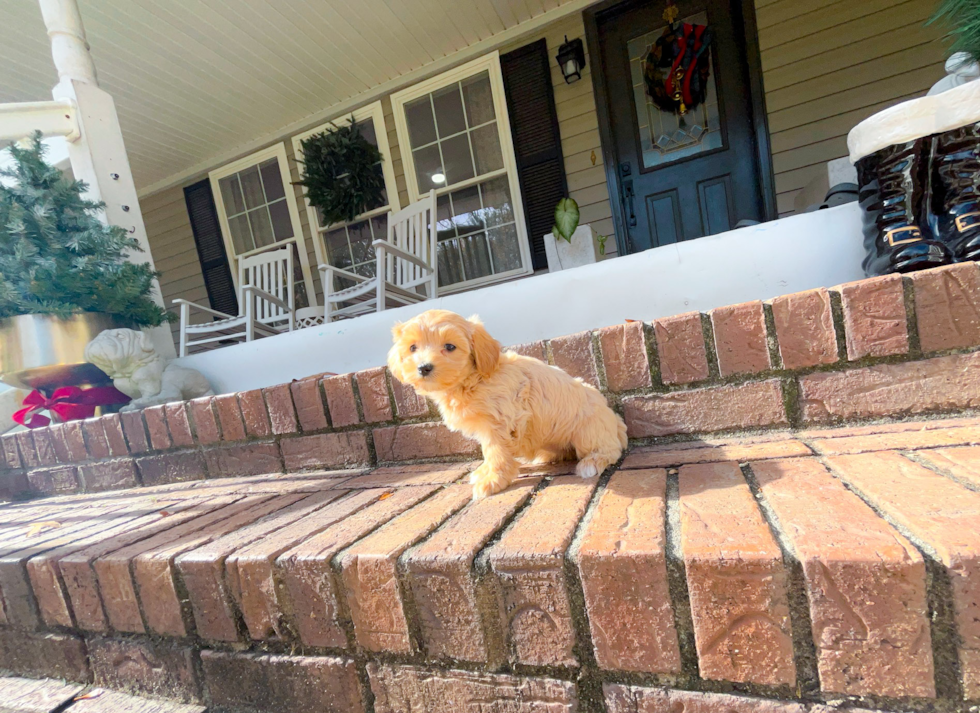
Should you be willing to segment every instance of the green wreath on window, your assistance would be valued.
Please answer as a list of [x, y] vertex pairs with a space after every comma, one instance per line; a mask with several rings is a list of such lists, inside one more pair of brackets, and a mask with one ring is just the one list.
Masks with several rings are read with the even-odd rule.
[[305, 187], [311, 205], [320, 210], [325, 225], [349, 221], [382, 203], [385, 186], [381, 163], [382, 156], [379, 150], [363, 136], [352, 117], [348, 125], [339, 126], [331, 124], [331, 129], [311, 136], [302, 142], [304, 178], [296, 183]]

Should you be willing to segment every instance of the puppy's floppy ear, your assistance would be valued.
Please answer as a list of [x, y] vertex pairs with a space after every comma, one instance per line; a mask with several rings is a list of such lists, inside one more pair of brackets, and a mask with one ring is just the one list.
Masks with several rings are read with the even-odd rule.
[[395, 379], [402, 383], [407, 383], [404, 372], [401, 358], [399, 352], [397, 342], [389, 351], [387, 357], [387, 363], [389, 371]]
[[501, 353], [500, 343], [490, 335], [478, 318], [474, 316], [467, 320], [471, 325], [470, 335], [472, 350], [477, 372], [484, 378], [491, 376], [498, 366]]
[[396, 322], [392, 328], [392, 333], [394, 344], [390, 349], [387, 356], [387, 364], [390, 372], [400, 382], [405, 383], [404, 374], [400, 357], [399, 342], [404, 332], [405, 328], [404, 323]]

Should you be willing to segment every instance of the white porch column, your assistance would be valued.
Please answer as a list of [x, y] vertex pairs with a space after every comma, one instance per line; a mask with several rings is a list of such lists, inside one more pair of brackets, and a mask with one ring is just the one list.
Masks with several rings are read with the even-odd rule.
[[[60, 80], [52, 91], [53, 99], [74, 100], [80, 137], [67, 145], [74, 178], [88, 183], [88, 198], [105, 203], [106, 220], [111, 224], [124, 227], [145, 251], [128, 256], [132, 262], [154, 264], [114, 103], [112, 97], [98, 86], [95, 66], [90, 52], [76, 0], [38, 0], [51, 43], [52, 55]], [[172, 333], [167, 325], [148, 330], [158, 353], [168, 358], [176, 356]], [[159, 284], [154, 281], [153, 299], [164, 307]]]

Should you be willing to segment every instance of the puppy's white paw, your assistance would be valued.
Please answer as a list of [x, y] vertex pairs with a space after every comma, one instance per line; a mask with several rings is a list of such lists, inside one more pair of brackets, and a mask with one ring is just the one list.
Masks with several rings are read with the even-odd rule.
[[589, 458], [579, 461], [576, 467], [576, 474], [583, 479], [588, 479], [596, 477], [600, 472], [600, 470], [595, 462], [592, 459]]

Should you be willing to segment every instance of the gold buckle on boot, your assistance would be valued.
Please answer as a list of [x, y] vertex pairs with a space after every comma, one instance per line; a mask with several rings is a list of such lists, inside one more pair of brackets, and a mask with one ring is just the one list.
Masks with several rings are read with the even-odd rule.
[[980, 211], [957, 216], [955, 223], [958, 232], [964, 232], [980, 224]]
[[[890, 230], [885, 235], [885, 239], [891, 247], [892, 246], [915, 242], [922, 240], [922, 235], [920, 229], [915, 226], [907, 226]], [[912, 237], [896, 240], [896, 236], [907, 233]]]

